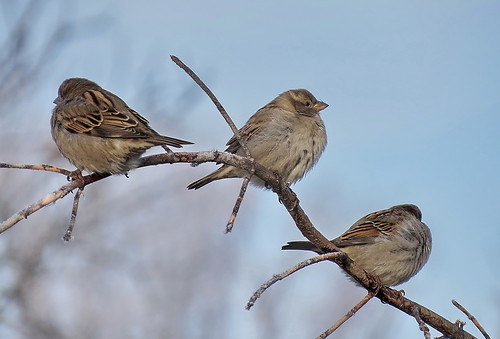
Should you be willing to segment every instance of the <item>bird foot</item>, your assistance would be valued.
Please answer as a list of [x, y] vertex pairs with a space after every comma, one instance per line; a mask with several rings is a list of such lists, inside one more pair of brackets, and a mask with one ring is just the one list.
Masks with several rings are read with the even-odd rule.
[[370, 278], [370, 287], [372, 287], [373, 291], [371, 292], [375, 295], [377, 295], [382, 287], [384, 286], [381, 281], [379, 277], [376, 275], [372, 274]]
[[82, 181], [84, 180], [83, 175], [81, 171], [81, 170], [78, 169], [72, 172], [67, 176], [67, 180], [69, 181], [82, 180]]
[[391, 289], [390, 291], [392, 295], [393, 298], [398, 300], [398, 302], [402, 302], [402, 300], [405, 295], [405, 291], [403, 289], [399, 290], [397, 290]]

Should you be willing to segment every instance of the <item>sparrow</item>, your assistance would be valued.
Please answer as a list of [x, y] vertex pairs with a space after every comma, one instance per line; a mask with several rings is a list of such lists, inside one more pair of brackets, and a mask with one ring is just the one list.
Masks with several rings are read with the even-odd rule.
[[[284, 92], [256, 112], [239, 131], [241, 137], [256, 162], [280, 175], [286, 182], [293, 183], [299, 180], [315, 165], [327, 145], [327, 137], [324, 124], [319, 113], [329, 105], [317, 100], [310, 92], [304, 89], [295, 89]], [[187, 189], [198, 189], [212, 181], [227, 178], [244, 177], [250, 173], [229, 165], [224, 165], [212, 173], [188, 185]], [[227, 152], [243, 156], [247, 156], [235, 135], [227, 143]], [[255, 185], [263, 187], [265, 182], [254, 176], [251, 181]]]
[[[412, 204], [392, 206], [391, 208], [371, 213], [358, 220], [344, 233], [330, 242], [345, 253], [364, 270], [379, 277], [382, 285], [391, 286], [400, 284], [410, 279], [424, 266], [430, 255], [432, 242], [430, 230], [421, 220], [422, 216], [420, 209]], [[282, 247], [283, 250], [309, 250], [321, 254], [321, 250], [308, 241], [292, 241]]]
[[163, 146], [166, 150], [171, 151], [165, 146], [181, 147], [192, 142], [161, 135], [149, 126], [148, 120], [132, 109], [118, 96], [102, 88], [94, 82], [83, 78], [71, 78], [63, 81], [58, 90], [58, 97], [53, 101], [56, 105], [53, 111], [51, 119], [51, 130], [53, 139], [62, 155], [78, 168], [80, 172], [84, 170], [104, 174], [125, 174], [130, 170], [138, 166], [140, 156], [148, 149], [154, 146]]

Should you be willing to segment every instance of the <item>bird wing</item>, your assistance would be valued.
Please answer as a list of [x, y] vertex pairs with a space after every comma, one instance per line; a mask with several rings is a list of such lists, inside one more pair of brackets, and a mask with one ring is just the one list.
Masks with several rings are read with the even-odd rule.
[[63, 104], [65, 113], [62, 123], [63, 127], [69, 131], [75, 133], [89, 134], [89, 135], [107, 138], [145, 138], [151, 135], [151, 130], [147, 125], [148, 121], [139, 114], [130, 108], [124, 103], [118, 103], [121, 107], [117, 108], [112, 98], [100, 91], [90, 90], [85, 92], [82, 96], [69, 100]]
[[401, 215], [383, 211], [372, 213], [359, 220], [343, 234], [334, 240], [334, 244], [339, 247], [369, 244], [373, 243], [377, 237], [389, 236], [394, 231], [396, 226], [401, 220], [402, 216]]
[[[255, 113], [239, 131], [241, 137], [243, 142], [247, 143], [250, 138], [254, 135], [260, 133], [265, 125], [265, 119], [267, 119], [262, 109]], [[241, 147], [241, 146], [236, 137], [237, 136], [232, 136], [226, 144], [228, 146], [225, 151], [233, 154], [237, 152]]]

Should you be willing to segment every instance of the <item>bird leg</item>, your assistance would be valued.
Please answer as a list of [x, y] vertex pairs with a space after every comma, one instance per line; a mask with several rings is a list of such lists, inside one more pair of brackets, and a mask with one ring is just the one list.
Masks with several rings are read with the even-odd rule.
[[76, 169], [75, 171], [69, 172], [71, 173], [67, 176], [67, 180], [69, 181], [82, 180], [83, 182], [83, 175], [80, 169]]

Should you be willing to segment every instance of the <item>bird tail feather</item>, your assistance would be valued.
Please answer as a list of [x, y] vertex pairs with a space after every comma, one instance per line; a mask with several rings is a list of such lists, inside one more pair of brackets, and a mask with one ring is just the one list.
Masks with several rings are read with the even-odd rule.
[[290, 241], [292, 242], [287, 242], [287, 244], [283, 246], [282, 245], [282, 250], [307, 250], [311, 251], [318, 252], [318, 248], [315, 245], [308, 241]]
[[192, 183], [187, 186], [188, 189], [194, 189], [196, 190], [208, 184], [213, 181], [225, 178], [228, 178], [227, 173], [229, 169], [227, 166], [223, 166], [210, 174]]
[[162, 145], [166, 145], [174, 147], [181, 148], [183, 144], [184, 145], [194, 144], [191, 142], [180, 139], [175, 138], [161, 135], [159, 135], [152, 140], [155, 144], [159, 146]]

